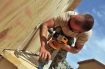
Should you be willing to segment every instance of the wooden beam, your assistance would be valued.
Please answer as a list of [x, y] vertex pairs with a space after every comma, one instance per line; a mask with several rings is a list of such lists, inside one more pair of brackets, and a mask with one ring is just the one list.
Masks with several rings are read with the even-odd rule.
[[[14, 55], [14, 51], [5, 51], [7, 50], [3, 51], [1, 55], [13, 64], [19, 69], [37, 69], [37, 68], [27, 62], [20, 58], [18, 58]], [[24, 59], [26, 60], [25, 57]]]

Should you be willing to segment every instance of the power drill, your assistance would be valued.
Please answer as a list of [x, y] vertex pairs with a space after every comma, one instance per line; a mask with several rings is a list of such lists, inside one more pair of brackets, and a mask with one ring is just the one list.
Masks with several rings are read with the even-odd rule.
[[55, 45], [54, 46], [54, 41], [57, 41], [62, 44], [67, 45], [68, 40], [65, 36], [58, 32], [55, 32], [52, 37], [52, 39], [48, 42], [49, 46], [50, 46], [55, 49], [57, 49]]

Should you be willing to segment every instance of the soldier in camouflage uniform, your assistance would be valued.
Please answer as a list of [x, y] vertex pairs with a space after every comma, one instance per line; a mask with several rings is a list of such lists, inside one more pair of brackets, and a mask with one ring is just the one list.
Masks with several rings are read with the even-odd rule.
[[[69, 12], [62, 13], [62, 14], [48, 20], [49, 21], [43, 22], [43, 23], [40, 28], [40, 35], [41, 45], [39, 57], [41, 60], [38, 61], [42, 64], [39, 65], [44, 66], [48, 61], [49, 60], [54, 56], [51, 56], [53, 51], [57, 51], [55, 50], [49, 46], [48, 47], [47, 40], [47, 32], [49, 28], [51, 28], [59, 26], [61, 27], [62, 31], [64, 34], [65, 35], [71, 38], [69, 42], [70, 42], [68, 45], [64, 46], [65, 45], [58, 43], [60, 42], [55, 41], [54, 44], [58, 49], [59, 47], [59, 50], [54, 59], [49, 69], [52, 69], [52, 67], [55, 69], [57, 69], [58, 65], [58, 63], [63, 61], [66, 58], [67, 52], [70, 52], [74, 54], [78, 53], [83, 47], [84, 45], [89, 39], [92, 33], [92, 30], [91, 30], [94, 24], [94, 18], [89, 14], [77, 14], [76, 12], [72, 11], [67, 11]], [[74, 37], [76, 38], [75, 45], [74, 47], [71, 46]]]

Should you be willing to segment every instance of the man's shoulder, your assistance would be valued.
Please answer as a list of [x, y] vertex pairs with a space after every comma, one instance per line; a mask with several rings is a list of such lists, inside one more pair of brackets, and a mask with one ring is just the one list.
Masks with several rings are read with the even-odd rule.
[[90, 30], [86, 32], [83, 33], [87, 34], [91, 34], [92, 32], [92, 30]]
[[90, 37], [92, 34], [92, 30], [89, 30], [89, 31], [82, 33], [81, 32], [81, 36], [85, 36]]

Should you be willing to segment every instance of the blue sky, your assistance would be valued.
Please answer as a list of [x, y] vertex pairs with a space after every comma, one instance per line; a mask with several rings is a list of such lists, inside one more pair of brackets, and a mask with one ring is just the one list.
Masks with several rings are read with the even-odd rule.
[[93, 59], [93, 58], [104, 64], [105, 64], [105, 36], [104, 38], [105, 34], [105, 0], [82, 0], [80, 4], [76, 7], [75, 11], [79, 13], [87, 13], [91, 14], [94, 18], [95, 19], [95, 23], [93, 29], [92, 28], [93, 32], [92, 35], [88, 42], [87, 42], [83, 48], [78, 54], [74, 54], [68, 53], [67, 58], [66, 60], [70, 63], [69, 64], [75, 68], [79, 67], [78, 66], [77, 62], [89, 59]]

